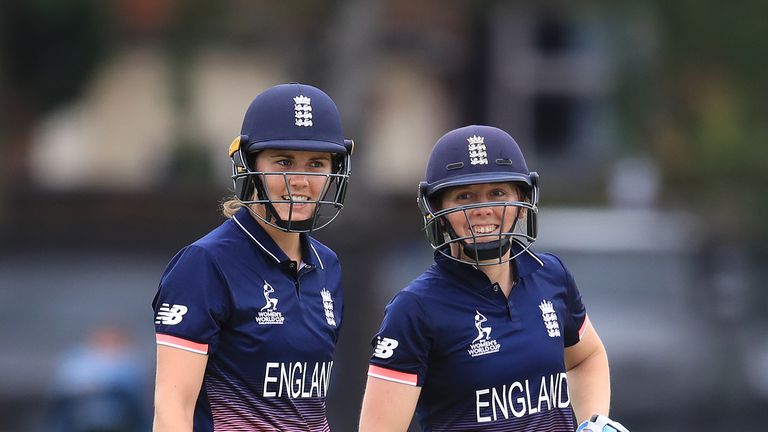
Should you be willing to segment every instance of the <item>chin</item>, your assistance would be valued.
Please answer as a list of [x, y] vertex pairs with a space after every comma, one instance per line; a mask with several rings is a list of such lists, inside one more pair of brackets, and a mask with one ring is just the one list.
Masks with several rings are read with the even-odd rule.
[[[314, 208], [309, 208], [298, 210], [294, 209], [291, 219], [296, 222], [305, 221], [311, 219], [314, 215]], [[291, 213], [287, 210], [282, 211], [278, 209], [278, 213], [281, 219], [288, 220]]]

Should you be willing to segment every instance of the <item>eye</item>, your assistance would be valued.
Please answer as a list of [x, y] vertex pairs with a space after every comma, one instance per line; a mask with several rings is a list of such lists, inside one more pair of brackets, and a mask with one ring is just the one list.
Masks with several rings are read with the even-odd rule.
[[493, 189], [490, 194], [491, 196], [496, 197], [504, 197], [506, 196], [508, 192], [506, 190], [502, 189]]
[[327, 161], [323, 160], [312, 160], [309, 165], [312, 168], [320, 169], [324, 168], [327, 164]]
[[468, 200], [471, 198], [471, 193], [469, 192], [460, 192], [456, 194], [455, 198], [457, 201]]
[[288, 167], [293, 165], [293, 161], [290, 159], [285, 158], [283, 159], [279, 159], [275, 161], [276, 164], [284, 167]]

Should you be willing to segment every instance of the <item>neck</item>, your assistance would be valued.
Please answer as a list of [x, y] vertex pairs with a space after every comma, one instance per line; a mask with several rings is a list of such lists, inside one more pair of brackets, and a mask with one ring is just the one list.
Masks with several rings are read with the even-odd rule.
[[259, 218], [253, 215], [251, 215], [256, 221], [270, 236], [280, 248], [288, 257], [289, 259], [298, 263], [302, 262], [301, 246], [300, 241], [300, 234], [295, 232], [287, 232], [279, 229], [266, 223]]
[[484, 273], [492, 283], [498, 283], [502, 291], [507, 298], [510, 294], [513, 287], [514, 273], [510, 262], [504, 262], [506, 263], [484, 266], [479, 266], [478, 269]]
[[[514, 275], [514, 268], [512, 265], [511, 261], [497, 264], [477, 266], [478, 270], [484, 273], [492, 283], [498, 283], [502, 291], [507, 298], [509, 296], [513, 287]], [[451, 244], [451, 249], [454, 256], [460, 256], [464, 259], [471, 261], [468, 257], [464, 255], [459, 245], [455, 244]]]

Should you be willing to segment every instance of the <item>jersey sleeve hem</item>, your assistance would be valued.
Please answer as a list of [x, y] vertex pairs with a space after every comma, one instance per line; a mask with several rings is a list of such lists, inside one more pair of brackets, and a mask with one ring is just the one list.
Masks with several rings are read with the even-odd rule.
[[198, 343], [181, 338], [164, 334], [158, 333], [156, 335], [156, 342], [158, 345], [162, 345], [180, 349], [200, 354], [207, 355], [208, 353], [208, 344], [204, 344]]
[[408, 373], [400, 372], [374, 365], [369, 365], [368, 376], [383, 379], [389, 381], [415, 386], [417, 385], [417, 375]]
[[586, 313], [582, 324], [578, 332], [578, 336], [579, 342], [583, 337], [583, 336], [586, 332], [590, 324], [589, 316]]

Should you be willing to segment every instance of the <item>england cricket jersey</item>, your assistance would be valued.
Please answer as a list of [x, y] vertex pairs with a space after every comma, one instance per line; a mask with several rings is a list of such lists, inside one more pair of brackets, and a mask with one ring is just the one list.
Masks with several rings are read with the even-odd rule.
[[571, 432], [576, 428], [568, 392], [563, 349], [578, 342], [588, 323], [585, 309], [574, 281], [559, 259], [549, 254], [536, 254], [526, 251], [513, 261], [516, 280], [509, 298], [479, 270], [472, 266], [451, 260], [438, 253], [432, 267], [395, 296], [387, 307], [382, 325], [372, 342], [375, 349], [369, 368], [369, 376], [405, 384], [422, 387], [416, 410], [424, 431], [465, 431], [472, 430], [522, 432]]
[[195, 409], [194, 431], [256, 430], [261, 431], [329, 431], [325, 408], [325, 401], [333, 365], [333, 354], [341, 322], [343, 305], [340, 268], [336, 255], [329, 249], [307, 235], [301, 234], [303, 264], [299, 265], [289, 259], [246, 209], [242, 210], [206, 236], [180, 251], [171, 261], [162, 277], [154, 302], [157, 343], [209, 356], [203, 384]]

